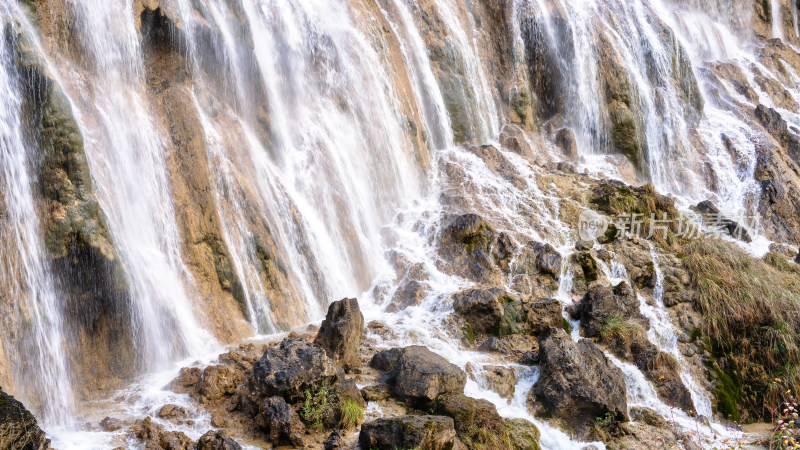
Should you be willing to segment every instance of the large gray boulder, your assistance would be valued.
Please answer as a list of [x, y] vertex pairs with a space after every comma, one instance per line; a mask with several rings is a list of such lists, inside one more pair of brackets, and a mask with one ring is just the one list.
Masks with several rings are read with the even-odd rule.
[[390, 418], [383, 418], [363, 424], [359, 436], [359, 444], [362, 449], [394, 450], [399, 449], [434, 450], [453, 450], [456, 440], [453, 418], [441, 416], [419, 415], [421, 416], [405, 416]]
[[466, 382], [466, 374], [463, 370], [422, 346], [411, 346], [406, 348], [385, 350], [376, 354], [370, 362], [371, 367], [385, 372], [384, 379], [390, 386], [394, 396], [414, 406], [426, 407], [433, 403], [440, 395], [453, 393], [458, 394], [463, 393]]
[[581, 322], [581, 328], [585, 336], [590, 337], [599, 336], [606, 324], [608, 318], [614, 316], [620, 316], [634, 321], [643, 325], [649, 325], [648, 321], [640, 312], [638, 299], [634, 290], [624, 281], [613, 288], [598, 284], [591, 287], [587, 292], [578, 307], [578, 312]]
[[39, 450], [50, 449], [50, 440], [46, 438], [45, 433], [40, 429], [34, 416], [18, 401], [14, 397], [7, 394], [0, 389], [0, 448], [14, 450]]
[[474, 332], [482, 334], [495, 335], [498, 333], [506, 304], [515, 301], [506, 291], [496, 288], [488, 289], [470, 289], [453, 294], [453, 305], [455, 312], [462, 316], [471, 325]]
[[248, 380], [246, 398], [257, 405], [266, 397], [277, 396], [282, 397], [291, 402], [304, 400], [306, 391], [317, 392], [320, 388], [333, 386], [343, 375], [342, 370], [333, 364], [322, 347], [308, 342], [302, 339], [286, 339], [276, 346], [271, 347], [266, 350], [260, 360], [254, 364], [253, 371]]
[[533, 388], [531, 393], [534, 404], [543, 408], [542, 412], [546, 412], [567, 422], [577, 430], [584, 430], [595, 421], [596, 417], [605, 417], [609, 412], [621, 420], [627, 418], [627, 405], [624, 373], [612, 363], [601, 350], [588, 340], [581, 340], [576, 343], [563, 329], [552, 328], [540, 341], [541, 360], [540, 364], [541, 370], [539, 380]]
[[334, 302], [329, 306], [326, 318], [323, 322], [314, 343], [324, 348], [328, 356], [336, 363], [346, 368], [356, 368], [362, 366], [358, 354], [364, 328], [364, 319], [359, 307], [357, 299], [347, 298]]

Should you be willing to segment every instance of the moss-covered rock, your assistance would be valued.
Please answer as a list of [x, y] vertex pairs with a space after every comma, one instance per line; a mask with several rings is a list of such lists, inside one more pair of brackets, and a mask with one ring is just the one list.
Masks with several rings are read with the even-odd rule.
[[48, 83], [41, 115], [41, 126], [40, 141], [42, 152], [40, 183], [45, 205], [43, 225], [45, 232], [45, 243], [51, 257], [55, 259], [66, 257], [72, 248], [84, 245], [95, 248], [107, 259], [114, 260], [115, 254], [103, 213], [92, 190], [92, 182], [87, 160], [84, 151], [82, 135], [73, 116], [69, 101], [54, 83]]
[[11, 396], [0, 390], [0, 448], [12, 450], [45, 450], [50, 449], [50, 441], [46, 437], [44, 432], [40, 429], [34, 416], [26, 409], [24, 405]]

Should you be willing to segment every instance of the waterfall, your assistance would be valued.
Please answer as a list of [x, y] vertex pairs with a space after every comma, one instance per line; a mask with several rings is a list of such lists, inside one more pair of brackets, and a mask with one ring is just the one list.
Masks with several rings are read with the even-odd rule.
[[773, 38], [784, 40], [785, 38], [782, 21], [781, 8], [779, 0], [770, 0], [771, 22], [772, 28]]
[[[614, 163], [675, 198], [681, 211], [707, 198], [733, 215], [755, 214], [762, 188], [756, 177], [764, 132], [745, 112], [761, 104], [779, 109], [791, 126], [800, 126], [800, 114], [772, 99], [771, 85], [757, 82], [764, 76], [781, 81], [791, 101], [800, 99], [792, 67], [776, 68], [754, 46], [752, 2], [740, 0], [514, 0], [502, 3], [458, 0], [48, 0], [63, 7], [66, 39], [30, 20], [29, 2], [14, 0], [0, 6], [0, 256], [7, 267], [0, 275], [0, 325], [8, 336], [1, 360], [26, 362], [7, 375], [21, 397], [34, 404], [47, 426], [75, 427], [74, 375], [69, 348], [71, 316], [45, 243], [37, 179], [40, 161], [36, 125], [24, 123], [26, 99], [14, 44], [19, 33], [31, 42], [45, 78], [64, 94], [80, 133], [95, 196], [105, 222], [132, 317], [126, 319], [138, 359], [128, 377], [170, 369], [177, 360], [199, 357], [247, 336], [274, 334], [321, 319], [331, 300], [358, 295], [368, 318], [385, 321], [400, 336], [385, 345], [426, 344], [460, 366], [495, 362], [480, 352], [467, 350], [451, 330], [452, 294], [478, 284], [445, 271], [435, 243], [452, 214], [480, 213], [517, 245], [534, 241], [552, 244], [567, 262], [575, 250], [569, 221], [576, 206], [561, 197], [550, 163], [566, 174], [564, 155], [553, 151], [556, 132], [567, 129], [575, 133], [575, 173], [599, 174]], [[671, 315], [662, 303], [663, 277], [653, 250], [657, 282], [652, 305], [640, 296], [640, 310], [650, 319], [649, 340], [683, 364]], [[536, 382], [537, 370], [517, 367], [522, 373], [513, 400], [502, 399], [472, 380], [467, 392], [496, 404], [503, 416], [535, 420], [526, 409], [526, 391]], [[424, 272], [426, 290], [417, 303], [399, 312], [385, 312], [403, 282], [389, 255], [397, 255]], [[609, 355], [625, 374], [631, 405], [652, 407], [662, 414], [672, 414], [640, 370]], [[573, 292], [583, 282], [566, 263], [553, 295], [565, 306], [574, 305]], [[715, 63], [731, 63], [753, 89], [750, 93], [712, 80]], [[563, 433], [539, 422], [544, 448], [582, 447]], [[711, 416], [710, 402], [687, 369], [681, 374], [699, 413]], [[624, 266], [612, 260], [611, 266], [597, 262], [609, 282], [627, 278]], [[784, 39], [779, 1], [771, 0], [772, 35]], [[511, 147], [502, 136], [517, 127], [532, 154]], [[483, 143], [497, 146], [495, 161], [477, 154]], [[579, 324], [563, 309], [575, 340], [581, 339]], [[503, 280], [504, 289], [515, 290], [514, 279]], [[536, 116], [525, 121], [525, 107]]]
[[10, 334], [14, 318], [22, 323], [23, 336], [15, 348], [8, 348], [9, 359], [17, 362], [12, 369], [15, 390], [24, 398], [33, 400], [45, 423], [51, 426], [72, 426], [74, 410], [70, 365], [63, 347], [64, 337], [61, 318], [63, 313], [61, 300], [57, 295], [45, 252], [34, 194], [35, 181], [32, 171], [37, 157], [23, 128], [22, 96], [24, 92], [17, 77], [14, 56], [14, 42], [17, 32], [7, 6], [3, 3], [0, 7], [0, 143], [0, 191], [2, 198], [0, 205], [0, 259], [3, 263], [0, 279], [2, 326], [6, 334], [3, 344], [8, 347], [12, 338]]
[[166, 168], [164, 136], [155, 123], [145, 97], [145, 73], [137, 31], [134, 27], [132, 5], [129, 1], [123, 9], [109, 2], [101, 4], [87, 0], [74, 3], [81, 45], [87, 57], [91, 78], [86, 80], [92, 97], [84, 97], [85, 91], [73, 94], [73, 104], [83, 137], [94, 184], [128, 278], [136, 316], [134, 327], [138, 345], [147, 365], [162, 366], [180, 356], [201, 352], [212, 341], [196, 319], [191, 302], [191, 276], [181, 260], [180, 241]]

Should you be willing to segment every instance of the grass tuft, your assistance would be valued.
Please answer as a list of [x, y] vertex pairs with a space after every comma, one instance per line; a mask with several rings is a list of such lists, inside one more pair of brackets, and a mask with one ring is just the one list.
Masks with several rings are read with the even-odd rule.
[[729, 417], [737, 418], [734, 406], [754, 413], [757, 418], [765, 416], [764, 401], [774, 387], [771, 381], [774, 377], [781, 377], [796, 391], [798, 386], [797, 367], [800, 363], [800, 271], [774, 254], [769, 254], [762, 260], [752, 257], [736, 246], [719, 240], [704, 239], [690, 242], [684, 250], [684, 261], [692, 277], [692, 284], [696, 292], [694, 307], [703, 314], [703, 333], [710, 338], [712, 352], [721, 367], [718, 371], [718, 386], [724, 391], [718, 394], [718, 408]]

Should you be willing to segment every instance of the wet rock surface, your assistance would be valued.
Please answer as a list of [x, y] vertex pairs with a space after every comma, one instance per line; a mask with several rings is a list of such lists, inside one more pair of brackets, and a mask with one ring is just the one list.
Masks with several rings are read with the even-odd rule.
[[356, 299], [346, 299], [333, 302], [329, 307], [326, 317], [321, 326], [314, 343], [324, 348], [328, 356], [333, 362], [346, 368], [351, 367], [361, 367], [361, 362], [358, 356], [358, 351], [364, 329], [364, 319]]
[[455, 448], [456, 436], [453, 420], [448, 417], [424, 415], [420, 416], [405, 416], [385, 419], [381, 419], [363, 424], [359, 437], [359, 443], [362, 448], [385, 450], [394, 450], [398, 448], [413, 448], [423, 450], [449, 450]]
[[15, 450], [45, 450], [50, 449], [50, 440], [46, 438], [45, 433], [40, 429], [34, 416], [18, 401], [13, 397], [0, 390], [0, 448]]
[[257, 402], [264, 398], [275, 395], [286, 398], [292, 401], [297, 401], [305, 399], [305, 391], [315, 392], [321, 388], [333, 385], [343, 374], [341, 368], [336, 367], [326, 354], [323, 348], [300, 339], [283, 340], [279, 345], [268, 348], [263, 355], [253, 366], [253, 371], [248, 380], [248, 398]]
[[400, 349], [391, 349], [377, 353], [370, 362], [370, 367], [383, 371], [386, 380], [391, 387], [393, 394], [399, 398], [413, 405], [428, 406], [438, 399], [440, 395], [452, 393], [462, 393], [466, 382], [466, 373], [458, 367], [450, 363], [442, 357], [421, 346], [413, 346]]
[[594, 344], [587, 340], [582, 340], [576, 343], [562, 329], [552, 329], [540, 340], [541, 352], [541, 373], [539, 381], [531, 391], [531, 399], [536, 403], [540, 402], [544, 411], [566, 421], [578, 430], [585, 432], [587, 427], [593, 423], [597, 417], [603, 417], [609, 413], [621, 419], [627, 418], [626, 390], [623, 372], [611, 363], [605, 355]]

